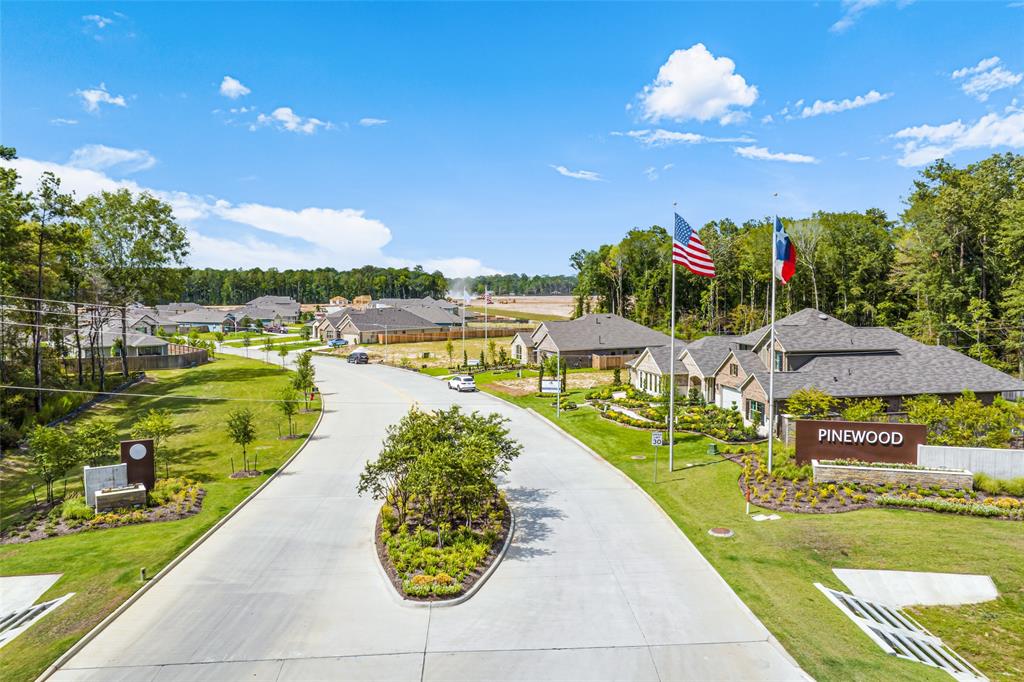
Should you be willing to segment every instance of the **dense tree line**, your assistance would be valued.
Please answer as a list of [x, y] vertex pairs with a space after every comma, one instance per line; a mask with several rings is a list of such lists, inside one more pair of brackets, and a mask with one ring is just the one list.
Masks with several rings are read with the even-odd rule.
[[[915, 181], [903, 211], [895, 221], [874, 207], [861, 212], [819, 212], [802, 219], [782, 219], [798, 251], [797, 274], [777, 291], [778, 316], [811, 306], [854, 325], [887, 325], [923, 342], [946, 344], [997, 367], [1024, 375], [1024, 157], [1007, 153], [960, 168], [940, 160], [925, 168]], [[729, 220], [710, 221], [698, 232], [716, 264], [717, 278], [697, 277], [680, 268], [677, 277], [677, 321], [686, 337], [711, 332], [745, 333], [767, 323], [769, 312], [772, 218], [764, 217], [737, 224]], [[576, 312], [581, 314], [592, 309], [620, 313], [651, 327], [666, 329], [670, 321], [670, 235], [662, 226], [630, 230], [620, 242], [574, 253], [569, 260], [578, 277]]]
[[420, 265], [413, 268], [388, 268], [369, 265], [342, 272], [332, 268], [292, 270], [262, 269], [187, 269], [183, 274], [182, 299], [204, 305], [230, 305], [244, 303], [262, 295], [275, 295], [290, 296], [302, 303], [323, 303], [335, 296], [343, 296], [350, 299], [360, 295], [369, 295], [375, 298], [408, 298], [430, 296], [442, 299], [448, 292], [448, 281], [440, 271], [426, 272]]
[[[576, 287], [577, 281], [575, 275], [530, 275], [524, 274], [505, 274], [471, 278], [462, 283], [468, 293], [482, 295], [487, 289], [496, 295], [570, 295]], [[459, 289], [458, 282], [453, 282], [452, 291]]]

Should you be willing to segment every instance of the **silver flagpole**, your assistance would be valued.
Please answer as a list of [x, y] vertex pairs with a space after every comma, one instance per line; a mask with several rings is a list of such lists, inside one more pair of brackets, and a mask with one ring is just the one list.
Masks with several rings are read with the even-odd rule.
[[[674, 349], [676, 316], [675, 311], [676, 289], [676, 267], [670, 250], [670, 265], [672, 273], [671, 296], [671, 324], [670, 347], [670, 374], [669, 379], [670, 387], [668, 419], [669, 439], [669, 468], [670, 472], [674, 471], [674, 406], [675, 384], [674, 372], [675, 354]], [[672, 240], [674, 245], [674, 224], [675, 216], [673, 216], [673, 227]]]
[[769, 476], [772, 472], [773, 456], [774, 426], [774, 396], [775, 332], [776, 276], [775, 272], [777, 255], [776, 250], [777, 239], [775, 234], [778, 218], [776, 215], [772, 227], [772, 257], [770, 274], [771, 278], [771, 299], [769, 356], [769, 390], [767, 411], [768, 423], [768, 442], [767, 465]]

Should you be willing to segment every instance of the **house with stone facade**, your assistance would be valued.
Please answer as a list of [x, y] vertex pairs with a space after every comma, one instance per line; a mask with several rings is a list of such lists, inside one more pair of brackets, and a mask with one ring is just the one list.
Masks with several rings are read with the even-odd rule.
[[[667, 346], [670, 341], [668, 336], [620, 316], [609, 313], [586, 314], [573, 320], [547, 321], [539, 324], [530, 337], [530, 342], [513, 337], [511, 345], [521, 344], [525, 347], [532, 343], [533, 360], [542, 360], [552, 356], [560, 355], [561, 361], [571, 368], [592, 366], [595, 356], [620, 356], [630, 360], [642, 354], [645, 348]], [[516, 349], [512, 347], [513, 357]]]
[[769, 383], [769, 363], [775, 363], [774, 390], [776, 416], [786, 414], [786, 400], [801, 388], [814, 387], [844, 402], [868, 398], [882, 398], [890, 415], [902, 412], [904, 399], [927, 393], [951, 399], [968, 389], [987, 402], [1001, 394], [1012, 395], [1024, 391], [1024, 382], [947, 347], [925, 345], [886, 327], [854, 327], [810, 307], [776, 321], [775, 347], [770, 347], [770, 326], [765, 326], [746, 335], [706, 337], [686, 344], [676, 363], [677, 387], [699, 388], [705, 400], [720, 407], [741, 411], [747, 424], [757, 426], [765, 435], [768, 430], [766, 420]]

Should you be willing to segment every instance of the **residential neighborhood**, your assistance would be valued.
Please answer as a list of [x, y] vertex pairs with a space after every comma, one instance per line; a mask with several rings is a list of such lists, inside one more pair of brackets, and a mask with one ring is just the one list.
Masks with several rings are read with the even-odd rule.
[[1020, 3], [796, 2], [122, 3], [5, 1], [0, 29], [0, 389], [0, 682], [123, 681], [386, 682], [978, 682], [1024, 679], [1024, 15]]

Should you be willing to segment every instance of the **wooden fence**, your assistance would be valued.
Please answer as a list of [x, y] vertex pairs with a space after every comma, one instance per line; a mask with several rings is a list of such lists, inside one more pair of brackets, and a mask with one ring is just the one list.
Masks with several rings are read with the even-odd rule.
[[624, 368], [626, 363], [638, 357], [638, 355], [604, 355], [594, 354], [592, 357], [592, 368], [597, 370], [620, 369]]
[[[168, 355], [127, 356], [129, 372], [135, 372], [160, 369], [172, 369], [183, 368], [205, 363], [209, 360], [207, 350], [172, 343], [168, 345]], [[97, 362], [103, 362], [107, 373], [118, 372], [122, 371], [122, 361], [120, 357], [95, 358]], [[63, 358], [64, 369], [71, 374], [77, 371], [77, 358]], [[83, 367], [88, 370], [92, 365], [92, 358], [82, 358]]]
[[[387, 333], [381, 332], [377, 333], [377, 342], [389, 344], [440, 341], [460, 341], [463, 337], [463, 331], [461, 327], [452, 327], [445, 331], [429, 332], [397, 333]], [[465, 328], [465, 338], [493, 338], [510, 337], [519, 332], [532, 332], [534, 328], [525, 326], [523, 327], [500, 327], [490, 328], [485, 335], [484, 328]]]

